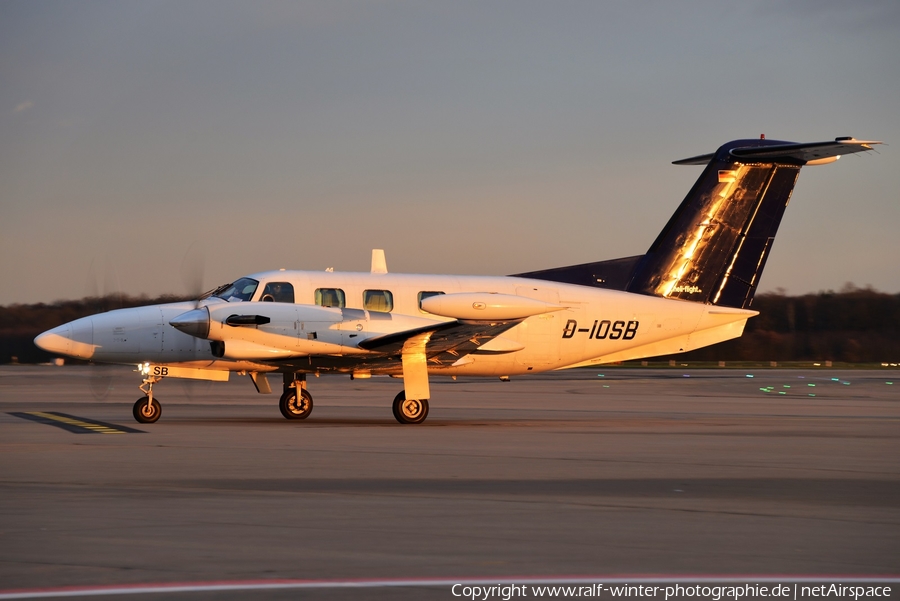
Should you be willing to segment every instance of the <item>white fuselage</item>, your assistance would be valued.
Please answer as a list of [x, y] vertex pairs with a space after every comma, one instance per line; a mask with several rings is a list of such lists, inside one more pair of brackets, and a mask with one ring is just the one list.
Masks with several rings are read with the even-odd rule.
[[[60, 353], [100, 362], [143, 363], [232, 371], [291, 371], [355, 373], [369, 352], [356, 346], [363, 340], [450, 319], [425, 312], [419, 306], [420, 293], [495, 293], [528, 298], [566, 307], [560, 310], [530, 317], [459, 361], [428, 364], [428, 373], [435, 375], [507, 376], [682, 352], [740, 336], [747, 319], [757, 312], [588, 287], [514, 277], [463, 276], [292, 271], [274, 271], [248, 275], [261, 283], [247, 303], [212, 299], [200, 302], [215, 310], [243, 314], [243, 308], [258, 305], [267, 283], [290, 283], [294, 294], [294, 303], [265, 304], [288, 317], [269, 324], [240, 329], [241, 343], [250, 347], [273, 347], [272, 362], [289, 356], [296, 360], [287, 367], [253, 358], [217, 358], [211, 353], [209, 340], [191, 336], [174, 328], [168, 322], [196, 306], [195, 301], [119, 310], [80, 319], [58, 328]], [[322, 308], [315, 324], [303, 320], [303, 307], [316, 306], [318, 290], [333, 291], [343, 291], [345, 308]], [[389, 291], [393, 306], [389, 312], [365, 310], [364, 291]], [[398, 368], [372, 369], [364, 373], [398, 373]], [[302, 311], [293, 320], [291, 311]], [[209, 339], [216, 340], [216, 332], [210, 332]]]

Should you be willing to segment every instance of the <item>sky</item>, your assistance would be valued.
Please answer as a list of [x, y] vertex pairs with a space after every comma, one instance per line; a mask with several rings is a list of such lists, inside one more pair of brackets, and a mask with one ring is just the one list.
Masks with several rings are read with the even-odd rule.
[[671, 165], [671, 161], [709, 152], [731, 139], [759, 137], [804, 142], [847, 136], [887, 142], [875, 152], [802, 170], [759, 288], [797, 294], [840, 288], [847, 282], [900, 293], [900, 59], [900, 2], [848, 1], [444, 2], [8, 1], [0, 8], [0, 305], [52, 301], [114, 291], [152, 296], [211, 288], [249, 273], [277, 268], [367, 272], [372, 248], [384, 248], [391, 272], [501, 275], [645, 253], [703, 168]]

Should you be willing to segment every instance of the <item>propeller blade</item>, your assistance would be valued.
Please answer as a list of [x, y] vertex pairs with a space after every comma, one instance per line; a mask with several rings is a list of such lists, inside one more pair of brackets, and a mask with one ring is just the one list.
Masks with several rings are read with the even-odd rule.
[[92, 394], [96, 400], [104, 400], [114, 388], [113, 381], [113, 373], [112, 366], [106, 365], [99, 365], [91, 362], [89, 368], [89, 384]]
[[181, 266], [181, 279], [187, 293], [192, 299], [199, 300], [205, 289], [203, 284], [205, 268], [205, 259], [201, 245], [196, 240], [190, 246], [185, 253]]

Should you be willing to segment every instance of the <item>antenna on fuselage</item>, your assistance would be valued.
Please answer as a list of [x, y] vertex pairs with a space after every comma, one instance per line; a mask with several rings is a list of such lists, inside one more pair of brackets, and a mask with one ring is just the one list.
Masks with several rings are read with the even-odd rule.
[[386, 262], [385, 254], [383, 249], [372, 249], [371, 268], [371, 273], [376, 274], [384, 274], [388, 273]]

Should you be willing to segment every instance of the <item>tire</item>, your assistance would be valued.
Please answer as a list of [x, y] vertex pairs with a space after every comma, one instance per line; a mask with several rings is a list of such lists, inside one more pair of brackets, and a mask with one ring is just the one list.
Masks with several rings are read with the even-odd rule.
[[133, 407], [133, 415], [136, 421], [140, 423], [154, 423], [161, 417], [161, 404], [154, 398], [151, 404], [148, 397], [144, 396], [136, 401]]
[[427, 417], [429, 409], [428, 399], [412, 400], [407, 400], [404, 391], [400, 391], [395, 398], [392, 405], [392, 409], [395, 419], [402, 424], [419, 424], [425, 421]]
[[[308, 417], [312, 411], [313, 407], [313, 401], [311, 395], [306, 390], [298, 388], [289, 388], [283, 394], [280, 399], [279, 406], [281, 413], [286, 419], [295, 420], [304, 419]], [[298, 403], [297, 391], [300, 390], [300, 398]]]

